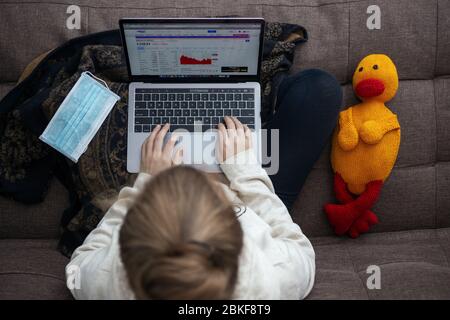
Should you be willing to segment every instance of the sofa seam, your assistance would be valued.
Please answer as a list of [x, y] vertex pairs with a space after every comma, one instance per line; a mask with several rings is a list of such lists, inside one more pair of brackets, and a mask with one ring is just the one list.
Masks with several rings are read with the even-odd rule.
[[331, 268], [318, 268], [316, 269], [322, 272], [344, 273], [353, 273], [351, 274], [358, 273], [353, 270], [338, 270]]
[[438, 163], [439, 148], [438, 143], [438, 113], [437, 102], [436, 87], [436, 83], [434, 79], [433, 81], [433, 93], [434, 101], [435, 123], [435, 156], [434, 175], [434, 179], [435, 187], [434, 185], [435, 197], [435, 209], [434, 207], [435, 213], [435, 228], [438, 228], [438, 207], [439, 209], [438, 200], [438, 173], [437, 175], [438, 167], [437, 165]]
[[351, 6], [350, 2], [347, 3], [348, 15], [348, 23], [347, 30], [348, 34], [347, 47], [347, 59], [346, 78], [346, 83], [347, 83], [351, 84], [350, 77], [350, 47], [351, 43], [350, 38], [351, 34], [350, 30], [351, 22]]
[[[421, 261], [409, 261], [405, 260], [403, 261], [399, 261], [391, 262], [379, 263], [375, 265], [378, 266], [384, 266], [394, 264], [402, 263], [419, 264], [424, 264], [438, 267], [445, 268], [449, 268], [449, 266], [442, 265], [429, 262]], [[356, 273], [364, 273], [364, 269], [363, 269], [359, 271], [357, 269]]]
[[[367, 0], [350, 0], [352, 1], [340, 2], [335, 2], [325, 3], [314, 5], [297, 4], [295, 5], [283, 4], [279, 4], [261, 3], [260, 5], [264, 6], [275, 7], [279, 7], [296, 8], [296, 7], [303, 8], [301, 7], [310, 8], [318, 8], [327, 6], [338, 5], [344, 5], [354, 3], [362, 3], [366, 1]], [[249, 4], [247, 5], [257, 5], [253, 3]]]
[[436, 27], [435, 48], [436, 52], [435, 53], [435, 59], [433, 75], [435, 78], [437, 69], [438, 49], [439, 31], [439, 1], [441, 0], [436, 0]]
[[9, 271], [5, 272], [0, 272], [0, 277], [6, 275], [30, 275], [39, 276], [43, 277], [50, 278], [60, 281], [65, 282], [62, 278], [48, 274], [43, 273], [31, 272], [22, 272], [12, 271]]
[[[435, 120], [435, 164], [439, 158], [438, 129], [438, 110], [437, 103], [436, 86], [436, 82], [433, 77], [433, 92], [434, 98]], [[437, 63], [438, 55], [438, 38], [439, 34], [438, 30], [439, 22], [439, 0], [436, 0], [436, 27], [435, 48], [436, 52], [435, 53], [435, 60], [433, 76], [437, 75], [436, 74]], [[438, 200], [439, 202], [438, 195], [438, 175], [437, 173], [438, 169], [437, 164], [434, 168], [435, 172], [435, 213], [435, 228], [439, 227], [438, 226], [438, 207], [439, 209]], [[445, 256], [445, 251], [444, 254]]]
[[86, 33], [89, 34], [90, 34], [89, 15], [90, 17], [90, 8], [88, 7], [86, 7], [87, 9], [86, 27]]
[[356, 274], [359, 279], [362, 286], [366, 294], [367, 299], [369, 300], [369, 295], [367, 287], [364, 284], [364, 282], [362, 278], [357, 270], [351, 255], [349, 250], [348, 246], [344, 246], [345, 248], [346, 253], [348, 258], [349, 258], [353, 268], [353, 272]]
[[[315, 5], [295, 4], [297, 5], [280, 4], [258, 3], [249, 3], [246, 5], [253, 6], [270, 6], [294, 8], [296, 7], [317, 8], [326, 6], [339, 5], [343, 5], [353, 3], [361, 3], [367, 0], [351, 0], [344, 2], [336, 2], [324, 3]], [[36, 1], [18, 2], [20, 3], [14, 2], [9, 1], [0, 3], [0, 5], [4, 4], [25, 5], [33, 4], [56, 5], [70, 5], [70, 3], [60, 2], [52, 2], [46, 1], [44, 2]], [[172, 7], [158, 7], [154, 8], [142, 7], [134, 7], [132, 8], [140, 10], [145, 9], [151, 10], [168, 9], [204, 9], [206, 6], [183, 7], [177, 6]], [[80, 6], [102, 9], [129, 9], [129, 7], [117, 6], [102, 6], [84, 5]]]
[[[420, 228], [404, 230], [390, 231], [374, 232], [370, 232], [366, 234], [369, 235], [388, 234], [399, 233], [406, 233], [415, 232], [428, 231], [432, 231], [436, 232], [439, 230], [445, 229], [449, 229], [450, 231], [450, 227], [444, 227], [440, 228]], [[325, 246], [340, 245], [344, 245], [345, 247], [345, 243], [327, 243], [323, 244], [313, 244], [316, 246]], [[327, 235], [329, 236], [313, 236], [308, 238], [311, 239], [319, 239], [328, 238], [332, 237], [334, 239], [336, 238], [331, 235]], [[341, 238], [337, 238], [335, 239], [339, 239]]]
[[[424, 169], [434, 167], [438, 165], [446, 164], [450, 164], [450, 160], [442, 160], [440, 161], [435, 161], [419, 164], [404, 165], [398, 166], [394, 165], [394, 169], [398, 170], [417, 169]], [[321, 166], [315, 166], [311, 169], [320, 170], [327, 170], [331, 169], [329, 167]]]
[[419, 164], [413, 164], [397, 165], [399, 166], [394, 165], [394, 168], [397, 169], [401, 169], [422, 168], [426, 168], [433, 167], [438, 163], [435, 161], [430, 161], [432, 162], [427, 162]]
[[[53, 5], [61, 5], [70, 6], [71, 4], [70, 3], [58, 2], [46, 2], [48, 1], [43, 2], [38, 1], [18, 2], [20, 3], [8, 1], [10, 2], [1, 2], [0, 5], [5, 5], [3, 4], [10, 5], [28, 5], [32, 4]], [[171, 9], [176, 9], [174, 10], [183, 9], [205, 9], [205, 7], [204, 6], [200, 7], [201, 6], [189, 7], [181, 7], [177, 6], [171, 7], [170, 6], [166, 7], [157, 7], [153, 8], [145, 7], [137, 7], [133, 6], [133, 9], [140, 10], [147, 10], [154, 11], [152, 10]], [[116, 6], [95, 6], [87, 4], [88, 5], [81, 5], [80, 3], [79, 7], [86, 7], [94, 9], [130, 9], [130, 7]]]

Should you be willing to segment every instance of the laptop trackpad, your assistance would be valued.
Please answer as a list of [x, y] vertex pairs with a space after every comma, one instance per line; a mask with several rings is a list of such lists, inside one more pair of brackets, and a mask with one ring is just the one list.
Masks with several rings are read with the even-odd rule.
[[[178, 132], [173, 133], [180, 139], [175, 148], [174, 153], [178, 148], [183, 148], [183, 163], [187, 165], [192, 165], [207, 172], [219, 172], [221, 171], [217, 161], [215, 153], [217, 133], [213, 131], [209, 132], [198, 133]], [[165, 139], [166, 141], [170, 138], [171, 134], [168, 134]]]

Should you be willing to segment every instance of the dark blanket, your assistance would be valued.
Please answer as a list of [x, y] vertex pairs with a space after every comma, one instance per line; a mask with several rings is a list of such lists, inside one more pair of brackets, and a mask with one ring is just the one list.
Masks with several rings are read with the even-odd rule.
[[[60, 240], [60, 250], [67, 255], [80, 245], [91, 230], [95, 228], [121, 188], [132, 183], [136, 177], [126, 172], [127, 110], [128, 80], [119, 31], [113, 30], [73, 39], [49, 53], [27, 78], [15, 87], [0, 103], [0, 193], [23, 203], [34, 203], [42, 201], [45, 197], [51, 177], [55, 175], [70, 192], [70, 207], [64, 212], [61, 223], [62, 229], [62, 236]], [[72, 162], [42, 142], [38, 138], [63, 100], [83, 71], [89, 71], [106, 81], [111, 89], [121, 97], [77, 164]], [[308, 40], [305, 28], [296, 25], [275, 23], [266, 23], [261, 82], [262, 86], [262, 115], [263, 123], [273, 112], [273, 102], [277, 87], [288, 71], [292, 63], [295, 45]]]

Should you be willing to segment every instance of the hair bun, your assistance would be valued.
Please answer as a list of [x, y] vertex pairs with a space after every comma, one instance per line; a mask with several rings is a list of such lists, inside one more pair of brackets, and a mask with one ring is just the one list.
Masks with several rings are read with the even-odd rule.
[[206, 261], [211, 266], [220, 266], [220, 257], [216, 253], [215, 248], [206, 242], [195, 240], [191, 240], [187, 242], [181, 243], [176, 245], [170, 250], [168, 255], [171, 257], [186, 257], [192, 255], [192, 254], [197, 256], [203, 258], [202, 260]]
[[212, 256], [214, 252], [214, 248], [212, 246], [205, 242], [194, 240], [190, 240], [188, 243], [196, 246], [201, 249], [205, 251], [205, 252], [208, 256]]

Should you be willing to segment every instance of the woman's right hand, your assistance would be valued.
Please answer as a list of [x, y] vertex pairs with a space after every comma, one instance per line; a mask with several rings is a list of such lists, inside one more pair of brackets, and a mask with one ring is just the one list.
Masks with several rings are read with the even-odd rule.
[[169, 123], [161, 127], [160, 125], [156, 126], [149, 136], [142, 145], [141, 152], [141, 158], [140, 171], [148, 174], [155, 175], [162, 171], [171, 167], [182, 163], [183, 155], [183, 149], [179, 148], [173, 155], [173, 151], [177, 141], [177, 137], [173, 134], [171, 137], [163, 147], [164, 138], [170, 127]]
[[231, 157], [239, 153], [247, 150], [252, 148], [252, 135], [250, 130], [247, 125], [243, 125], [238, 119], [234, 117], [230, 117], [226, 116], [224, 119], [225, 124], [220, 123], [218, 126], [218, 135], [217, 156], [219, 163], [222, 163]]

